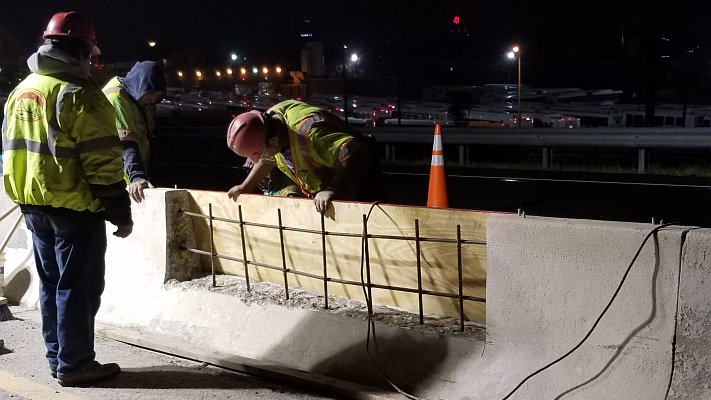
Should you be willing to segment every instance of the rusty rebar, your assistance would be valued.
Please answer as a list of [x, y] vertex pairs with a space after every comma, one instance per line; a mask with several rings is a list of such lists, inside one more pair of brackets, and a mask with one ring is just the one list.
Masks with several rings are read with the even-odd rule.
[[283, 277], [284, 279], [285, 297], [287, 301], [289, 298], [289, 291], [287, 269], [285, 251], [284, 239], [283, 230], [282, 220], [281, 209], [278, 209], [278, 220], [279, 226], [280, 244], [282, 261]]
[[242, 214], [242, 207], [240, 204], [238, 207], [239, 221], [238, 221], [240, 228], [242, 249], [243, 255], [244, 272], [246, 283], [247, 292], [251, 291], [249, 277], [247, 257], [246, 250], [245, 231], [244, 227], [245, 225]]
[[208, 203], [209, 213], [209, 224], [210, 254], [211, 273], [212, 279], [212, 287], [215, 288], [216, 286], [216, 279], [215, 266], [214, 235], [213, 218], [212, 207], [212, 203]]
[[422, 282], [421, 259], [421, 252], [419, 236], [420, 233], [419, 228], [419, 220], [415, 218], [415, 237], [417, 265], [418, 291], [419, 317], [419, 323], [424, 324], [423, 307]]
[[329, 308], [328, 299], [328, 282], [327, 265], [326, 240], [325, 221], [325, 217], [324, 213], [321, 213], [321, 231], [322, 251], [323, 271], [324, 303], [324, 308], [327, 309]]
[[459, 301], [460, 317], [460, 332], [464, 332], [464, 311], [463, 288], [463, 274], [462, 257], [461, 234], [461, 225], [457, 225], [457, 254], [458, 276]]

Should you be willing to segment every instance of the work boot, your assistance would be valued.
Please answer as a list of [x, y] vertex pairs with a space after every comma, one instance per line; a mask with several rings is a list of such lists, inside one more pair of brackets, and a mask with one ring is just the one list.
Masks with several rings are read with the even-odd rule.
[[99, 362], [93, 361], [82, 368], [80, 372], [68, 375], [58, 373], [58, 382], [61, 386], [66, 387], [86, 386], [86, 385], [107, 380], [117, 375], [122, 371], [119, 365], [115, 363], [100, 364]]

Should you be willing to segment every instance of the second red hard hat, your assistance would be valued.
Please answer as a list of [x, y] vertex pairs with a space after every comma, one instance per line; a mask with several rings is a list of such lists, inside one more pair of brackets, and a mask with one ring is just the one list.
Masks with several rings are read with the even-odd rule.
[[237, 154], [243, 157], [249, 158], [252, 162], [257, 163], [265, 147], [265, 140], [266, 136], [265, 129], [264, 120], [261, 112], [254, 110], [237, 115], [230, 124], [227, 130], [227, 146]]

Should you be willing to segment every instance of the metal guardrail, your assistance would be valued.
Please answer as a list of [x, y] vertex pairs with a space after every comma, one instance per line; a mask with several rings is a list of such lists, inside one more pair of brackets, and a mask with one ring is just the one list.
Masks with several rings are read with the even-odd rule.
[[[443, 143], [454, 145], [487, 145], [556, 147], [557, 146], [650, 148], [711, 148], [711, 129], [707, 128], [575, 128], [571, 129], [553, 128], [472, 128], [447, 126], [442, 129]], [[387, 144], [422, 143], [431, 144], [434, 128], [427, 126], [416, 126], [412, 127], [381, 127], [373, 128], [355, 127], [363, 133], [373, 134], [379, 143]], [[226, 127], [206, 126], [167, 126], [162, 128], [162, 134], [169, 136], [177, 136], [189, 138], [218, 138], [223, 141]]]
[[[443, 145], [458, 146], [458, 165], [468, 165], [470, 161], [469, 156], [471, 146], [520, 146], [537, 147], [541, 149], [541, 167], [544, 171], [553, 167], [553, 154], [555, 149], [576, 148], [600, 148], [636, 150], [638, 161], [637, 173], [645, 173], [648, 168], [650, 151], [656, 149], [669, 149], [673, 150], [694, 149], [700, 150], [711, 149], [711, 129], [707, 128], [575, 128], [571, 129], [553, 128], [474, 128], [446, 126], [442, 131]], [[398, 145], [413, 144], [432, 146], [434, 127], [424, 126], [406, 127], [355, 127], [365, 134], [372, 134], [380, 144], [384, 146], [386, 161], [394, 163], [396, 159], [396, 149]], [[169, 126], [162, 129], [165, 136], [185, 138], [191, 140], [201, 138], [224, 142], [225, 128], [212, 126], [192, 127]]]
[[[510, 145], [548, 147], [568, 146], [583, 147], [615, 147], [638, 148], [711, 148], [711, 129], [707, 128], [575, 128], [571, 129], [537, 128], [522, 129], [508, 128], [495, 129], [479, 128], [443, 127], [442, 134], [444, 144], [465, 145]], [[368, 130], [364, 132], [373, 133], [378, 142], [385, 143], [431, 143], [434, 129], [430, 127], [396, 127]]]

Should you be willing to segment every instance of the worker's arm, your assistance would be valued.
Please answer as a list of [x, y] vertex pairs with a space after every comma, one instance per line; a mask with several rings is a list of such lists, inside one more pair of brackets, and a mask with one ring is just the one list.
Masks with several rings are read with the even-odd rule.
[[114, 110], [101, 91], [81, 89], [64, 96], [63, 110], [59, 113], [59, 124], [74, 135], [79, 153], [79, 160], [86, 180], [92, 193], [98, 198], [105, 211], [106, 219], [111, 223], [117, 226], [116, 236], [125, 237], [131, 233], [133, 225], [131, 213], [129, 196], [125, 189], [124, 173], [122, 166], [122, 147], [114, 126]]
[[368, 182], [358, 182], [357, 180], [359, 169], [366, 167], [361, 164], [368, 161], [367, 152], [368, 150], [362, 142], [357, 138], [353, 138], [342, 145], [336, 159], [333, 167], [335, 171], [335, 175], [328, 187], [318, 192], [314, 197], [316, 210], [322, 213], [326, 211], [332, 199], [353, 200], [359, 186]]
[[153, 186], [148, 180], [145, 165], [140, 154], [139, 146], [137, 142], [130, 140], [122, 140], [123, 149], [124, 169], [131, 183], [128, 186], [129, 196], [138, 203], [145, 199], [143, 192], [144, 188], [152, 188]]
[[334, 190], [337, 198], [345, 200], [355, 200], [350, 198], [356, 191], [347, 189], [364, 184], [368, 182], [356, 182], [358, 174], [360, 168], [364, 168], [362, 163], [367, 161], [367, 149], [363, 143], [357, 138], [353, 138], [342, 146], [335, 164], [334, 165], [335, 174], [328, 188]]
[[235, 201], [236, 201], [239, 195], [243, 193], [252, 193], [263, 179], [267, 177], [276, 164], [273, 160], [262, 159], [253, 166], [248, 175], [242, 183], [231, 188], [228, 192], [228, 197]]

